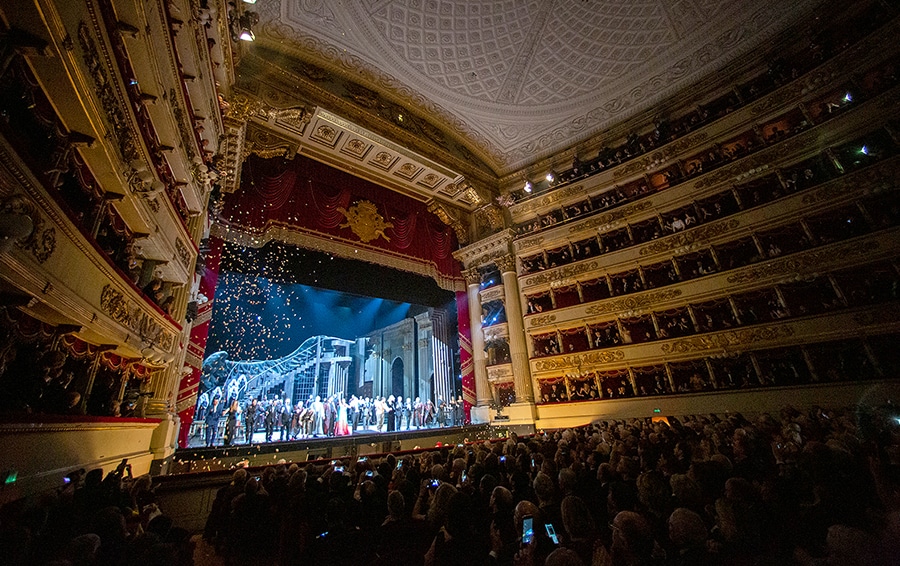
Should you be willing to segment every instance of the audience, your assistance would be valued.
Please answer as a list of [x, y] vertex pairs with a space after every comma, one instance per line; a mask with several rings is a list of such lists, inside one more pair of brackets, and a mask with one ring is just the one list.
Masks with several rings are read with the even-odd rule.
[[[600, 422], [576, 429], [438, 448], [410, 454], [319, 464], [277, 464], [252, 473], [239, 468], [215, 496], [203, 535], [226, 564], [299, 564], [322, 561], [329, 564], [487, 564], [529, 566], [546, 564], [700, 566], [734, 564], [889, 564], [900, 550], [900, 425], [896, 406], [831, 410], [814, 407], [805, 412], [787, 406], [779, 414], [686, 416], [653, 422], [648, 418]], [[55, 494], [13, 502], [0, 509], [0, 548], [7, 564], [135, 565], [192, 563], [193, 546], [187, 533], [159, 510], [151, 477], [132, 478], [126, 462], [104, 478], [100, 470], [70, 473], [68, 483]], [[522, 544], [523, 524], [532, 524], [534, 541]]]

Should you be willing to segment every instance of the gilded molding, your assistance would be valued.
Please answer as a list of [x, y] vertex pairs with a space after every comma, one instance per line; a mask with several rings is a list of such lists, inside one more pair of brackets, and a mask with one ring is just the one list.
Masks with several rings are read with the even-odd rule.
[[127, 163], [139, 158], [139, 149], [140, 145], [129, 123], [128, 115], [125, 105], [115, 87], [115, 81], [109, 74], [106, 62], [100, 53], [88, 26], [85, 22], [81, 22], [78, 29], [78, 37], [82, 48], [84, 65], [88, 70], [94, 84], [96, 93], [111, 128], [110, 133], [116, 142], [116, 146], [123, 161]]
[[657, 303], [667, 301], [678, 297], [682, 295], [682, 289], [670, 289], [642, 294], [609, 301], [605, 301], [599, 304], [593, 305], [585, 309], [585, 314], [589, 316], [609, 313], [612, 312], [623, 312], [650, 307]]
[[537, 316], [529, 319], [529, 326], [532, 327], [547, 326], [545, 325], [551, 324], [556, 321], [556, 315], [552, 314], [548, 314], [546, 315]]
[[739, 220], [732, 218], [716, 223], [699, 226], [695, 228], [654, 241], [653, 243], [640, 249], [639, 255], [644, 256], [669, 251], [705, 241], [735, 229], [740, 225]]
[[529, 213], [550, 205], [555, 204], [569, 197], [586, 194], [585, 186], [582, 183], [561, 188], [551, 193], [540, 198], [513, 205], [509, 209], [510, 213], [515, 217]]
[[504, 383], [513, 381], [514, 376], [511, 364], [504, 364], [500, 365], [487, 367], [488, 380], [493, 383]]
[[727, 278], [728, 284], [739, 284], [753, 282], [768, 278], [817, 271], [834, 260], [844, 261], [849, 258], [866, 255], [880, 248], [880, 243], [876, 240], [854, 243], [823, 249], [817, 249], [795, 256], [767, 262], [740, 270]]
[[855, 315], [852, 319], [858, 326], [869, 326], [896, 323], [900, 320], [900, 304], [895, 302], [884, 306]]
[[780, 340], [794, 335], [794, 328], [788, 325], [779, 325], [756, 328], [752, 328], [736, 330], [714, 334], [703, 335], [681, 339], [666, 343], [661, 346], [662, 351], [667, 354], [675, 354], [705, 351], [740, 346], [746, 346], [761, 342], [768, 342]]
[[592, 217], [569, 228], [570, 234], [597, 227], [606, 225], [626, 217], [632, 214], [653, 208], [653, 200], [647, 199], [627, 206], [615, 209], [609, 212]]
[[447, 207], [437, 201], [433, 201], [427, 204], [427, 210], [436, 216], [443, 223], [451, 227], [454, 231], [460, 245], [465, 245], [469, 243], [469, 235], [464, 225], [456, 214], [447, 209]]
[[600, 364], [620, 361], [624, 359], [626, 354], [621, 350], [601, 350], [538, 360], [533, 362], [536, 371], [560, 370], [575, 369], [575, 370], [582, 369], [585, 364]]
[[568, 277], [574, 277], [580, 274], [596, 270], [600, 267], [600, 262], [596, 261], [588, 261], [590, 262], [576, 264], [562, 267], [540, 273], [525, 279], [525, 286], [530, 286], [537, 285]]
[[501, 273], [516, 273], [516, 258], [511, 255], [503, 255], [493, 259], [493, 263], [497, 266]]
[[498, 300], [503, 300], [504, 296], [504, 287], [500, 285], [480, 292], [481, 301], [483, 305], [484, 304], [491, 301]]
[[895, 181], [900, 158], [894, 157], [865, 170], [853, 174], [847, 177], [841, 177], [802, 197], [802, 203], [809, 205], [844, 197], [858, 196], [863, 189], [878, 190], [883, 188], [894, 192], [897, 188]]
[[467, 285], [480, 285], [481, 279], [481, 274], [477, 268], [473, 268], [467, 269], [460, 270], [465, 280]]
[[386, 222], [380, 214], [376, 205], [366, 200], [362, 200], [351, 206], [349, 210], [339, 207], [336, 209], [345, 217], [346, 222], [340, 225], [341, 228], [349, 227], [352, 231], [364, 244], [381, 237], [389, 242], [390, 239], [383, 230], [393, 227], [392, 223]]
[[13, 196], [0, 203], [0, 212], [27, 215], [32, 221], [32, 232], [26, 239], [16, 242], [17, 246], [23, 250], [30, 251], [39, 264], [43, 264], [51, 257], [56, 248], [56, 230], [54, 226], [45, 227], [45, 220], [35, 205], [24, 197], [20, 196]]
[[453, 252], [453, 257], [468, 267], [481, 267], [492, 262], [496, 258], [511, 254], [510, 244], [512, 239], [512, 230], [503, 230], [466, 247]]
[[146, 312], [138, 305], [133, 303], [111, 285], [107, 284], [102, 289], [100, 299], [100, 308], [112, 318], [138, 335], [141, 340], [154, 344], [159, 348], [167, 352], [171, 351], [175, 340], [174, 333], [168, 332]]
[[543, 243], [545, 239], [544, 236], [535, 236], [528, 238], [524, 239], [515, 241], [513, 245], [515, 246], [516, 251], [520, 251], [524, 249], [533, 247], [538, 246]]
[[617, 179], [632, 174], [649, 170], [654, 167], [658, 166], [689, 149], [703, 142], [709, 138], [709, 132], [702, 131], [697, 133], [683, 137], [641, 158], [632, 160], [625, 164], [614, 169], [613, 178]]

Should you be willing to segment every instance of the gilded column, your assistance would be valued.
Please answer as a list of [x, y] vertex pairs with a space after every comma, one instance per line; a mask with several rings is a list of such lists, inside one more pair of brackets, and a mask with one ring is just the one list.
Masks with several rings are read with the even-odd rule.
[[495, 259], [494, 262], [500, 270], [504, 287], [505, 305], [509, 335], [509, 346], [514, 378], [516, 398], [516, 403], [532, 403], [534, 399], [527, 349], [524, 332], [523, 316], [515, 267], [515, 257], [508, 255]]
[[492, 395], [487, 376], [485, 353], [485, 346], [481, 315], [482, 311], [479, 294], [481, 275], [476, 268], [461, 271], [467, 282], [467, 294], [469, 309], [473, 361], [476, 389], [476, 406], [488, 406], [492, 400]]

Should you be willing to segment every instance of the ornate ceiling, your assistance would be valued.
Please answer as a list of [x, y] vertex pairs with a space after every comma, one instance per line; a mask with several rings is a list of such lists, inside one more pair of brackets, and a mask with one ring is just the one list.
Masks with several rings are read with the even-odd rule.
[[[329, 105], [326, 92], [398, 130], [396, 141], [412, 149], [416, 137], [441, 148], [460, 162], [469, 162], [496, 179], [589, 138], [660, 101], [745, 54], [763, 46], [813, 8], [815, 0], [778, 1], [772, 0], [513, 0], [484, 1], [464, 0], [261, 0], [249, 7], [260, 15], [255, 44], [245, 53], [265, 60], [245, 67], [258, 73], [268, 64], [284, 70], [301, 93], [320, 92], [315, 103], [355, 121], [339, 104]], [[405, 111], [423, 120], [416, 132], [396, 117]], [[241, 76], [245, 83], [254, 76], [252, 71]]]

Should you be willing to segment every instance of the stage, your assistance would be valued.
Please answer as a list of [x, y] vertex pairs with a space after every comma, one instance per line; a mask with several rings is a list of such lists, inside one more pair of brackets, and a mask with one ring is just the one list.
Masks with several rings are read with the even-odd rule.
[[[371, 428], [345, 436], [307, 438], [303, 439], [265, 442], [265, 432], [255, 432], [252, 444], [240, 443], [231, 446], [197, 447], [176, 450], [174, 457], [166, 473], [175, 474], [221, 471], [245, 465], [251, 467], [270, 465], [280, 461], [302, 463], [323, 459], [356, 458], [366, 455], [434, 447], [439, 442], [444, 445], [456, 444], [501, 437], [506, 431], [486, 425], [469, 425], [459, 427], [425, 428], [415, 430], [391, 432], [378, 432]], [[192, 443], [201, 440], [192, 436]], [[278, 438], [277, 432], [273, 438]]]

